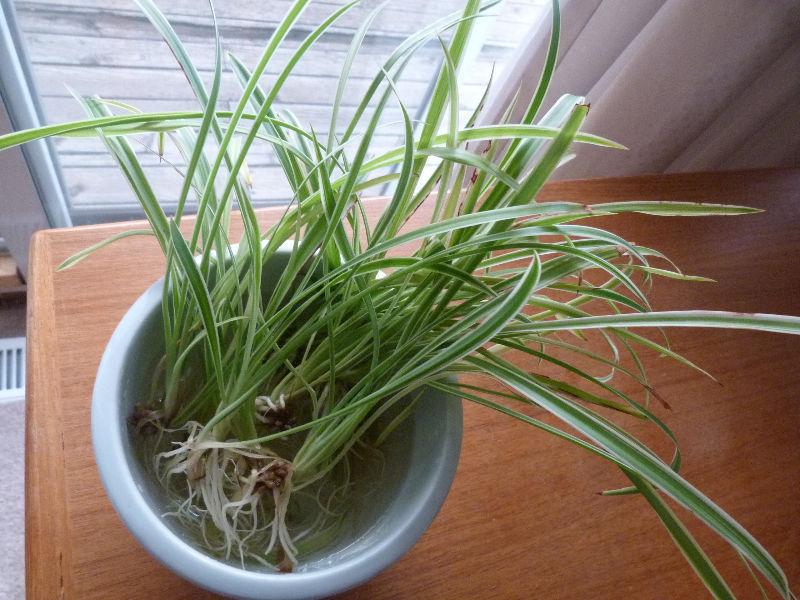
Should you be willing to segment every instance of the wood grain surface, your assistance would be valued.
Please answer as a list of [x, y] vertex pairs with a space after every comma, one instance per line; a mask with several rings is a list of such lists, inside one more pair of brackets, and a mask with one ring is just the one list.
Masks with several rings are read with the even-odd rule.
[[[598, 458], [480, 407], [465, 406], [465, 439], [457, 478], [443, 509], [422, 539], [401, 561], [364, 586], [341, 597], [354, 599], [527, 598], [701, 598], [705, 592], [644, 500], [638, 497], [600, 497], [598, 491], [625, 484], [618, 470]], [[38, 599], [172, 599], [212, 597], [159, 566], [125, 530], [101, 488], [91, 449], [89, 411], [93, 379], [104, 347], [115, 326], [135, 298], [158, 277], [163, 265], [156, 244], [144, 238], [128, 238], [62, 274], [53, 267], [72, 253], [134, 223], [39, 232], [33, 240], [29, 292], [26, 517], [27, 596]], [[794, 587], [800, 580], [800, 338], [774, 334], [696, 329], [671, 333], [672, 346], [714, 373], [721, 385], [657, 356], [647, 356], [653, 383], [673, 409], [655, 409], [674, 429], [684, 448], [684, 474], [750, 530], [781, 563]], [[741, 203], [767, 209], [766, 213], [741, 217], [695, 219], [636, 216], [615, 219], [611, 228], [637, 242], [666, 251], [686, 272], [713, 277], [716, 285], [657, 280], [652, 296], [654, 308], [701, 308], [800, 314], [800, 274], [796, 257], [800, 244], [800, 170], [671, 175], [549, 184], [540, 197], [588, 202], [616, 199], [665, 199]], [[741, 598], [760, 597], [737, 555], [701, 525], [690, 519], [689, 524]], [[624, 423], [666, 453], [670, 448], [642, 424]], [[276, 212], [260, 213], [265, 224], [275, 219]], [[369, 203], [372, 214], [380, 210], [380, 200]]]

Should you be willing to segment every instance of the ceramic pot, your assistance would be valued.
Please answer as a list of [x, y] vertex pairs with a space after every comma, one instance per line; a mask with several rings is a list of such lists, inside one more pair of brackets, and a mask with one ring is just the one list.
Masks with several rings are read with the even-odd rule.
[[[286, 574], [249, 569], [214, 558], [196, 546], [176, 520], [163, 516], [168, 504], [159, 485], [135, 454], [129, 419], [135, 405], [147, 399], [155, 366], [163, 351], [160, 304], [163, 281], [156, 282], [134, 303], [118, 325], [103, 354], [94, 388], [91, 417], [93, 445], [101, 480], [113, 505], [132, 535], [162, 564], [198, 586], [227, 596], [256, 599], [311, 599], [333, 595], [365, 582], [402, 557], [426, 530], [442, 505], [453, 480], [459, 456], [462, 433], [461, 401], [427, 388], [412, 414], [387, 440], [382, 448], [387, 462], [379, 481], [369, 482], [375, 489], [352, 518], [352, 525], [329, 549], [302, 559], [297, 571]], [[268, 291], [287, 262], [291, 246], [283, 247], [264, 267], [264, 287]]]

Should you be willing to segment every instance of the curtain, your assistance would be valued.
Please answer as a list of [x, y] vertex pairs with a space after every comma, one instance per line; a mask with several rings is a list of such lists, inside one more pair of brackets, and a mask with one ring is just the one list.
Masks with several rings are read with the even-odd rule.
[[[545, 108], [565, 92], [584, 95], [592, 106], [583, 129], [609, 137], [631, 148], [627, 153], [583, 146], [577, 149], [578, 157], [557, 171], [557, 178], [568, 179], [684, 171], [800, 166], [800, 0], [562, 0], [562, 30], [557, 64]], [[545, 19], [530, 33], [517, 58], [487, 106], [486, 119], [497, 119], [518, 92], [519, 98], [512, 120], [519, 119], [535, 89], [549, 41], [551, 20]]]

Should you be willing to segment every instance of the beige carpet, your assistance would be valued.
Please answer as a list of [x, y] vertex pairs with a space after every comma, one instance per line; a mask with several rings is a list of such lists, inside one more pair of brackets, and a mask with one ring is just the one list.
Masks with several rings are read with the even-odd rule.
[[[3, 476], [0, 486], [0, 600], [23, 600], [24, 594], [24, 400], [0, 404], [0, 472]], [[25, 336], [25, 294], [0, 294], [0, 338]]]
[[0, 471], [3, 475], [3, 480], [0, 486], [0, 600], [22, 600], [24, 596], [24, 415], [24, 400], [0, 404]]

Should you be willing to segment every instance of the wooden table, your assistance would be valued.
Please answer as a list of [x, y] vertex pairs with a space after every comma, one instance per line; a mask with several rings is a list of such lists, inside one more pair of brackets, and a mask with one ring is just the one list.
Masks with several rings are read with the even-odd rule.
[[[465, 406], [465, 441], [457, 478], [445, 505], [426, 535], [404, 559], [363, 587], [343, 597], [366, 599], [413, 598], [703, 598], [703, 589], [644, 500], [638, 497], [601, 498], [597, 491], [624, 484], [617, 470], [580, 450], [482, 408]], [[27, 595], [32, 599], [210, 598], [156, 563], [124, 528], [101, 489], [90, 445], [89, 408], [94, 375], [105, 343], [128, 306], [159, 274], [163, 263], [153, 241], [131, 237], [62, 274], [53, 267], [73, 252], [134, 224], [119, 224], [39, 232], [32, 243], [29, 306], [26, 520]], [[715, 373], [723, 387], [664, 359], [649, 357], [653, 382], [674, 408], [660, 411], [683, 442], [685, 474], [755, 534], [783, 566], [794, 586], [800, 579], [800, 338], [775, 334], [694, 330], [672, 334], [673, 346]], [[654, 308], [706, 308], [799, 314], [800, 170], [673, 175], [550, 184], [540, 198], [591, 202], [615, 199], [672, 199], [740, 203], [768, 209], [765, 214], [731, 218], [686, 219], [633, 216], [618, 219], [612, 227], [635, 241], [667, 251], [687, 272], [711, 276], [718, 285], [658, 280], [652, 297]], [[689, 524], [741, 597], [757, 598], [754, 585], [735, 553], [697, 522]], [[648, 429], [633, 424], [634, 431], [668, 451]], [[261, 213], [264, 223], [274, 220], [276, 212]]]

